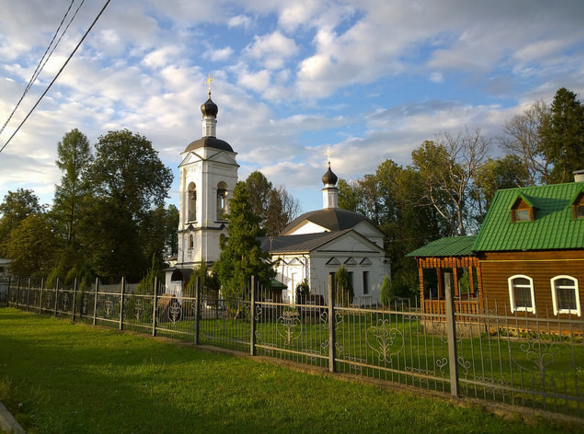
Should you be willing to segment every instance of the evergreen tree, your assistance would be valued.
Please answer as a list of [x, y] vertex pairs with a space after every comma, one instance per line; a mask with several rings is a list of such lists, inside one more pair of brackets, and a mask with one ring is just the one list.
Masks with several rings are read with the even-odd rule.
[[388, 308], [395, 297], [392, 290], [392, 285], [389, 276], [385, 275], [382, 283], [381, 290], [380, 299], [381, 297], [381, 302], [385, 308]]
[[584, 107], [576, 98], [576, 94], [562, 87], [556, 93], [551, 108], [551, 115], [541, 127], [540, 135], [544, 138], [543, 145], [543, 152], [553, 166], [551, 177], [552, 182], [559, 183], [571, 181], [573, 171], [584, 169]]
[[265, 236], [265, 230], [261, 228], [261, 217], [253, 213], [246, 184], [238, 181], [233, 192], [233, 197], [229, 204], [229, 212], [227, 218], [228, 224], [227, 231], [229, 236], [221, 238], [220, 243], [221, 252], [219, 260], [214, 264], [213, 271], [218, 276], [225, 298], [229, 299], [242, 296], [248, 288], [251, 276], [255, 276], [261, 284], [267, 286], [274, 277], [275, 273], [269, 260], [269, 252], [262, 251], [260, 237]]
[[334, 278], [335, 286], [335, 294], [336, 302], [344, 306], [348, 306], [349, 304], [353, 302], [354, 296], [354, 291], [352, 279], [350, 273], [344, 265], [341, 265], [335, 274]]
[[61, 184], [56, 186], [54, 205], [52, 210], [55, 220], [64, 227], [66, 243], [69, 247], [74, 240], [77, 223], [80, 218], [80, 209], [88, 198], [90, 185], [86, 181], [86, 174], [91, 165], [93, 158], [87, 137], [77, 129], [74, 129], [64, 135], [63, 140], [57, 144], [58, 158], [55, 163], [63, 173]]

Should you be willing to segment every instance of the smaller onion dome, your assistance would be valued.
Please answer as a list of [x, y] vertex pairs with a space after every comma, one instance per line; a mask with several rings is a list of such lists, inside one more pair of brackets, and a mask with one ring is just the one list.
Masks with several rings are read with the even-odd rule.
[[210, 93], [208, 99], [205, 103], [201, 105], [201, 111], [204, 117], [205, 116], [209, 116], [216, 117], [218, 113], [218, 106], [211, 100]]
[[322, 180], [323, 184], [328, 185], [336, 185], [338, 178], [332, 171], [330, 167], [330, 161], [328, 164], [328, 168], [327, 172], [323, 175]]

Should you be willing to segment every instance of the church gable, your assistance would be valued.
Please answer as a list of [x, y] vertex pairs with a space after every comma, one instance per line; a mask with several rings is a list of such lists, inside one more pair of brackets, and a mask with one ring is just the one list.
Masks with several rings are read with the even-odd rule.
[[231, 165], [237, 165], [237, 164], [234, 158], [230, 156], [227, 152], [221, 151], [207, 156], [207, 160], [217, 163], [221, 163]]
[[203, 160], [202, 157], [196, 154], [191, 152], [186, 155], [181, 162], [178, 167], [180, 168], [181, 167], [195, 163], [197, 163]]
[[347, 252], [356, 253], [379, 254], [385, 254], [384, 250], [379, 246], [365, 237], [351, 229], [350, 231], [318, 247], [315, 251], [320, 252]]

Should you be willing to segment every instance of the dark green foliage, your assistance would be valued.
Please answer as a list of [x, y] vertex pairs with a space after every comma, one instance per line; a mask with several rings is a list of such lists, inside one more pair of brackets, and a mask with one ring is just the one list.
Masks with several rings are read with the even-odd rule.
[[211, 291], [219, 290], [220, 286], [218, 280], [217, 275], [213, 273], [210, 273], [206, 263], [203, 260], [199, 265], [195, 266], [193, 273], [192, 273], [186, 288], [186, 295], [193, 297], [195, 296], [197, 278], [200, 282], [201, 292], [203, 295], [212, 293]]
[[530, 179], [528, 171], [526, 167], [518, 156], [514, 155], [506, 155], [505, 157], [494, 159], [488, 158], [487, 162], [478, 169], [475, 177], [473, 195], [479, 207], [478, 220], [482, 222], [495, 194], [498, 189], [513, 188], [530, 185]]
[[6, 244], [9, 238], [10, 232], [17, 227], [29, 216], [33, 214], [41, 214], [43, 211], [38, 198], [32, 190], [27, 190], [19, 188], [16, 192], [9, 191], [4, 197], [4, 201], [0, 205], [0, 257], [8, 257], [7, 248]]
[[381, 303], [382, 303], [384, 307], [388, 308], [393, 300], [395, 295], [393, 293], [390, 278], [388, 275], [385, 275], [381, 288]]
[[[94, 191], [94, 200], [92, 206], [84, 216], [82, 227], [82, 240], [91, 254], [90, 261], [97, 274], [118, 281], [123, 276], [139, 280], [153, 253], [161, 263], [163, 243], [146, 236], [151, 232], [143, 231], [145, 225], [157, 226], [156, 221], [164, 218], [162, 207], [173, 178], [172, 172], [162, 164], [150, 141], [144, 137], [126, 130], [110, 132], [106, 135], [100, 137], [96, 147], [95, 161], [88, 173], [88, 179]], [[154, 238], [159, 233], [153, 233]]]
[[159, 262], [155, 255], [152, 255], [152, 260], [151, 265], [147, 272], [145, 277], [141, 280], [136, 289], [136, 294], [151, 295], [154, 293], [154, 285], [157, 279], [160, 283], [163, 276], [160, 270]]
[[[86, 136], [77, 129], [73, 129], [69, 133], [65, 134], [62, 141], [57, 146], [59, 158], [56, 163], [63, 173], [60, 185], [56, 186], [54, 203], [52, 211], [53, 217], [62, 231], [68, 247], [74, 242], [78, 223], [82, 208], [87, 206], [90, 199], [91, 185], [87, 183], [86, 176], [93, 160], [89, 142]], [[75, 254], [80, 252], [79, 246], [74, 246]]]
[[306, 302], [306, 298], [309, 294], [310, 293], [310, 289], [309, 284], [307, 279], [303, 279], [296, 287], [295, 291], [295, 295], [296, 303], [299, 304], [303, 304]]
[[274, 187], [261, 172], [256, 171], [251, 173], [245, 182], [249, 193], [249, 199], [253, 213], [261, 217], [261, 227], [265, 229], [268, 236], [275, 236], [282, 232], [289, 222], [297, 216], [300, 208], [298, 202], [288, 193], [284, 187]]
[[43, 277], [47, 275], [53, 266], [55, 259], [54, 250], [58, 250], [58, 239], [55, 235], [52, 227], [46, 215], [41, 215], [31, 214], [9, 233], [7, 242], [5, 243], [7, 256], [12, 259], [11, 268], [11, 272], [16, 276], [24, 278], [33, 277]]
[[543, 139], [543, 152], [553, 166], [551, 177], [553, 183], [571, 182], [572, 178], [572, 171], [584, 169], [584, 107], [576, 98], [576, 94], [562, 87], [557, 91], [551, 106], [551, 116], [541, 126], [540, 134]]
[[228, 226], [228, 237], [222, 237], [220, 241], [221, 254], [219, 259], [214, 265], [212, 273], [216, 273], [223, 290], [225, 298], [239, 297], [244, 294], [250, 283], [251, 276], [255, 276], [263, 286], [268, 286], [275, 273], [269, 260], [269, 253], [261, 250], [259, 237], [265, 236], [265, 230], [261, 228], [261, 217], [253, 213], [246, 184], [238, 181], [233, 192], [233, 197], [229, 203]]
[[346, 306], [352, 303], [354, 298], [354, 290], [353, 285], [352, 278], [350, 273], [344, 265], [341, 265], [336, 272], [334, 277], [335, 287], [335, 293], [336, 303], [338, 303]]
[[359, 193], [359, 181], [357, 180], [349, 182], [343, 179], [339, 179], [337, 186], [338, 190], [338, 204], [339, 208], [345, 209], [350, 211], [357, 212], [359, 204], [362, 198]]

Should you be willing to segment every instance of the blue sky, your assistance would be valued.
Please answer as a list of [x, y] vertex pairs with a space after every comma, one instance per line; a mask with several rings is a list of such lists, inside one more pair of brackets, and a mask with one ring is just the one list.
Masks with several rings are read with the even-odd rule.
[[[458, 1], [450, 0], [355, 0], [351, 1], [299, 0], [288, 2], [277, 0], [204, 1], [194, 0], [113, 0], [91, 33], [32, 116], [0, 155], [0, 196], [21, 187], [33, 189], [43, 202], [50, 202], [61, 174], [55, 164], [58, 143], [73, 127], [82, 130], [93, 144], [107, 131], [127, 128], [150, 139], [165, 164], [173, 169], [176, 178], [169, 202], [177, 203], [179, 153], [192, 141], [201, 137], [200, 106], [207, 97], [206, 76], [213, 75], [212, 98], [219, 107], [217, 134], [237, 151], [241, 180], [254, 170], [260, 170], [276, 185], [284, 185], [306, 211], [322, 207], [320, 179], [326, 170], [325, 149], [332, 147], [332, 168], [340, 178], [353, 179], [373, 172], [386, 158], [407, 166], [412, 150], [439, 133], [478, 128], [493, 141], [492, 155], [497, 155], [496, 138], [502, 136], [502, 124], [538, 100], [551, 101], [557, 89], [564, 86], [584, 98], [584, 3], [580, 0], [547, 1], [525, 0]], [[0, 0], [0, 126], [4, 123], [22, 93], [71, 0]], [[15, 116], [0, 137], [1, 148], [46, 87], [106, 1], [87, 0]]]

